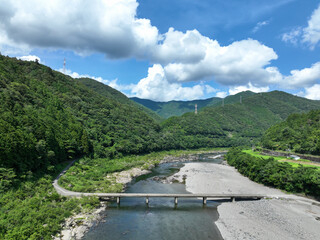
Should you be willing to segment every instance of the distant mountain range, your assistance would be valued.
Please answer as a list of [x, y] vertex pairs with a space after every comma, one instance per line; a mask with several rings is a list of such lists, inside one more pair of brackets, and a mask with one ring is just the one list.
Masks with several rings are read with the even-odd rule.
[[[163, 118], [168, 118], [172, 116], [180, 116], [188, 112], [195, 112], [195, 104], [197, 104], [197, 109], [199, 110], [205, 107], [210, 106], [219, 106], [223, 104], [223, 98], [214, 97], [202, 100], [181, 101], [177, 101], [159, 102], [146, 99], [136, 98], [138, 97], [132, 97], [131, 100], [144, 106], [150, 109], [156, 113]], [[233, 95], [229, 96], [224, 99], [224, 104], [230, 104], [240, 102], [240, 95], [244, 99], [255, 94], [255, 93], [248, 91]]]

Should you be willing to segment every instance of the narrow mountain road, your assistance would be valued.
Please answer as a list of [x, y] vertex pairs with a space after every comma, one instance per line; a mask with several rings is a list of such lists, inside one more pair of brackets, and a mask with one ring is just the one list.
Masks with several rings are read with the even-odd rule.
[[70, 191], [61, 187], [58, 183], [59, 178], [64, 175], [67, 170], [74, 164], [74, 162], [78, 160], [79, 159], [74, 159], [76, 160], [71, 161], [63, 170], [55, 179], [53, 182], [53, 186], [57, 192], [59, 194], [63, 196], [72, 197], [76, 197], [87, 196], [96, 195], [93, 193], [86, 193]]

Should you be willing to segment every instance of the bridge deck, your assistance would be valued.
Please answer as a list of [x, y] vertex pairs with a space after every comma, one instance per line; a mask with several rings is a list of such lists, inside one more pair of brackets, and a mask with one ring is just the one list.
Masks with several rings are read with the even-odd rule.
[[263, 198], [267, 196], [255, 194], [174, 194], [154, 193], [93, 193], [89, 195], [92, 195], [100, 197], [108, 197], [112, 198], [117, 197], [167, 197], [172, 198], [176, 197], [181, 198], [204, 198], [202, 197], [211, 198], [240, 198], [244, 199], [249, 198]]

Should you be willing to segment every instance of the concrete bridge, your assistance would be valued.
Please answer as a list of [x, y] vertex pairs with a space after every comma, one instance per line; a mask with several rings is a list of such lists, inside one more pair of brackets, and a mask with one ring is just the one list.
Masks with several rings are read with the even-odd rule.
[[70, 197], [94, 196], [96, 196], [102, 199], [116, 199], [119, 205], [121, 198], [145, 198], [146, 204], [149, 204], [149, 198], [170, 198], [174, 199], [174, 203], [177, 204], [178, 202], [178, 198], [198, 198], [202, 199], [203, 204], [206, 204], [208, 199], [212, 200], [223, 199], [231, 199], [231, 201], [239, 200], [243, 199], [250, 200], [250, 199], [255, 200], [267, 197], [267, 196], [256, 194], [221, 194], [217, 193], [211, 194], [178, 194], [180, 193], [175, 194], [155, 193], [87, 193], [70, 191], [63, 188], [58, 184], [58, 180], [69, 168], [73, 164], [75, 160], [74, 160], [60, 173], [58, 177], [54, 180], [53, 185], [56, 190], [60, 195]]
[[232, 203], [233, 202], [237, 199], [255, 200], [260, 199], [266, 197], [266, 196], [254, 194], [178, 194], [180, 193], [175, 194], [155, 193], [93, 193], [92, 196], [97, 196], [103, 199], [103, 198], [112, 199], [110, 198], [115, 198], [117, 199], [117, 203], [120, 204], [120, 199], [123, 198], [145, 198], [146, 205], [147, 204], [149, 204], [149, 198], [170, 198], [174, 199], [174, 202], [176, 206], [178, 203], [178, 198], [201, 198], [204, 205], [206, 204], [208, 199], [214, 200], [221, 199], [231, 199]]

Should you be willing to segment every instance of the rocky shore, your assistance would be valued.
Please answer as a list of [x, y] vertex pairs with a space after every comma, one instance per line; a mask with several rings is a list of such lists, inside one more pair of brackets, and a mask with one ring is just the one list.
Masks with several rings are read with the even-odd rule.
[[258, 201], [251, 201], [225, 202], [218, 206], [219, 218], [216, 224], [225, 240], [235, 240], [250, 239], [255, 240], [259, 239], [264, 240], [275, 239], [273, 240], [303, 239], [314, 240], [319, 239], [320, 233], [320, 203], [309, 199], [293, 195], [286, 194], [276, 189], [269, 188], [251, 181], [237, 172], [235, 168], [225, 165], [219, 165], [211, 163], [187, 163], [171, 180], [183, 181], [186, 185], [187, 190], [193, 193], [254, 193], [267, 195], [271, 198]]

